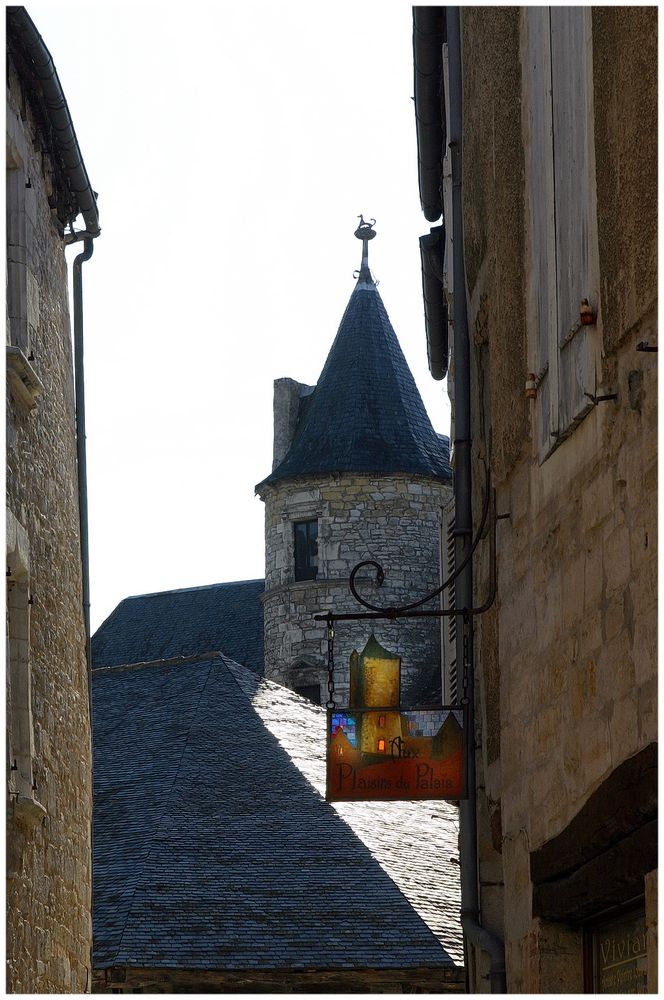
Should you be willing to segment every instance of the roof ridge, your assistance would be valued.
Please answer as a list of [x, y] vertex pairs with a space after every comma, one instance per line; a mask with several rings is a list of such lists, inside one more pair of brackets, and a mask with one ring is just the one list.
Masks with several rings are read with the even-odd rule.
[[177, 664], [184, 665], [197, 662], [222, 658], [223, 654], [217, 650], [187, 655], [182, 655], [146, 661], [131, 662], [101, 666], [92, 668], [92, 673], [101, 673], [115, 671], [126, 671], [151, 667], [173, 665]]
[[245, 580], [225, 581], [211, 584], [169, 589], [158, 591], [132, 595], [123, 598], [123, 601], [133, 600], [159, 596], [170, 594], [190, 592], [206, 590], [228, 586], [236, 586], [241, 584], [258, 583], [264, 583], [264, 577], [260, 578], [254, 578]]

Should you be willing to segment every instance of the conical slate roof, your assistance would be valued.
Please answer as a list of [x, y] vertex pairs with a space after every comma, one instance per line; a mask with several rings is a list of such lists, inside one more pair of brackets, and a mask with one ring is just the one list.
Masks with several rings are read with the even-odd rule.
[[434, 431], [376, 286], [367, 269], [363, 267], [315, 390], [300, 407], [297, 427], [289, 450], [283, 461], [257, 488], [286, 478], [334, 473], [374, 473], [384, 475], [408, 473], [450, 480], [449, 439]]

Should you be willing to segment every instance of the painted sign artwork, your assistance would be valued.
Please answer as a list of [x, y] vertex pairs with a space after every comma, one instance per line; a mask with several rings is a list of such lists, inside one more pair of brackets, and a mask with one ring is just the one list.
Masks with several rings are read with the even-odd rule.
[[328, 710], [327, 779], [327, 801], [446, 799], [456, 800], [465, 797], [463, 711], [455, 708], [442, 708], [438, 710]]
[[463, 710], [457, 707], [443, 707], [435, 709], [406, 709], [400, 707], [401, 659], [383, 648], [372, 634], [362, 653], [353, 652], [350, 659], [350, 704], [348, 708], [327, 710], [327, 801], [442, 799], [455, 800], [466, 797], [465, 774], [465, 735]]

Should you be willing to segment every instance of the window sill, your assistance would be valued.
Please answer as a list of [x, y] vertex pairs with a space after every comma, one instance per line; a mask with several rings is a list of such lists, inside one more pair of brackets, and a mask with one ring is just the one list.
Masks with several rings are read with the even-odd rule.
[[7, 346], [6, 353], [7, 376], [10, 390], [16, 402], [27, 410], [35, 410], [37, 403], [37, 398], [43, 391], [44, 387], [31, 363], [20, 348], [16, 346]]
[[10, 791], [12, 806], [13, 817], [20, 822], [29, 828], [36, 826], [39, 823], [47, 816], [47, 809], [32, 795], [23, 795], [20, 793]]

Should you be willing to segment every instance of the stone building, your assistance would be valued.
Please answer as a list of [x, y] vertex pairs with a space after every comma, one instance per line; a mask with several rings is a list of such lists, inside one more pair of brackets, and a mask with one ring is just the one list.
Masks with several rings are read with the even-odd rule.
[[[495, 603], [466, 630], [465, 670], [475, 685], [476, 795], [461, 813], [462, 890], [471, 992], [502, 989], [515, 993], [656, 992], [656, 827], [657, 321], [657, 12], [652, 8], [432, 8], [414, 8], [414, 47], [420, 193], [426, 219], [438, 224], [423, 241], [423, 257], [438, 253], [443, 280], [428, 280], [428, 291], [436, 307], [427, 330], [439, 378], [450, 354], [457, 523], [471, 512], [459, 490], [472, 484], [472, 524], [477, 529], [488, 463], [497, 503], [497, 590]], [[482, 600], [488, 589], [488, 560], [480, 547], [464, 584], [457, 579], [457, 609]], [[443, 305], [450, 306], [450, 349]]]
[[[85, 596], [86, 592], [82, 373], [78, 355], [74, 366], [68, 309], [66, 243], [84, 237], [86, 259], [99, 229], [95, 199], [87, 177], [68, 110], [50, 55], [24, 7], [7, 9], [6, 213], [7, 253], [6, 346], [7, 524], [7, 918], [6, 941], [8, 993], [83, 993], [91, 987], [91, 761]], [[82, 212], [86, 229], [75, 234], [72, 223]], [[80, 307], [74, 319], [82, 332]], [[79, 257], [76, 289], [81, 290]]]
[[[362, 560], [374, 560], [384, 568], [385, 584], [375, 587], [375, 568], [358, 577], [358, 590], [375, 606], [402, 605], [439, 587], [442, 509], [451, 496], [448, 438], [434, 432], [368, 266], [368, 242], [376, 233], [364, 222], [355, 234], [363, 240], [362, 262], [357, 281], [317, 385], [313, 388], [285, 378], [275, 381], [273, 470], [256, 488], [266, 507], [265, 674], [322, 704], [328, 700], [327, 643], [324, 625], [313, 620], [316, 613], [364, 611], [348, 590], [351, 570]], [[376, 638], [402, 659], [405, 701], [440, 694], [441, 631], [436, 621], [409, 620], [375, 623]], [[335, 699], [347, 704], [349, 658], [354, 648], [362, 649], [368, 637], [367, 622], [339, 624], [335, 639]]]

